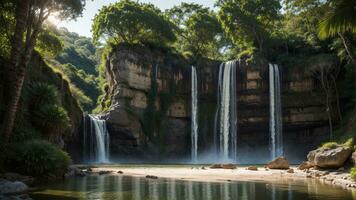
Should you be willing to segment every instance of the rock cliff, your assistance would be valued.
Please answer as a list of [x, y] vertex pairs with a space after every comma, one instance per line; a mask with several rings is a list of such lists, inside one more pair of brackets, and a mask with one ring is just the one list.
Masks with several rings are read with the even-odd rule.
[[[124, 160], [129, 157], [158, 160], [163, 158], [167, 160], [175, 158], [189, 158], [190, 152], [190, 112], [191, 84], [190, 63], [180, 56], [168, 51], [138, 47], [131, 47], [119, 46], [114, 48], [107, 58], [106, 63], [106, 74], [108, 85], [106, 100], [111, 103], [109, 109], [105, 114], [111, 139], [111, 155], [114, 160]], [[308, 151], [314, 148], [327, 138], [327, 118], [318, 82], [301, 70], [281, 66], [282, 76], [282, 96], [284, 144], [286, 155], [293, 163], [302, 160]], [[269, 94], [268, 67], [259, 67], [241, 63], [237, 72], [238, 146], [239, 161], [259, 163], [269, 160]], [[216, 135], [214, 131], [214, 121], [216, 109], [218, 76], [220, 62], [207, 60], [200, 60], [193, 63], [197, 67], [199, 104], [199, 154], [202, 156], [211, 151]]]

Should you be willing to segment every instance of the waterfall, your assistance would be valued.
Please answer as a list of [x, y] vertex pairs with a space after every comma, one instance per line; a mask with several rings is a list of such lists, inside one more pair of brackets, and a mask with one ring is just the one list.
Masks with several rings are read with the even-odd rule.
[[197, 79], [197, 75], [196, 68], [193, 66], [192, 65], [191, 72], [191, 105], [192, 109], [191, 116], [191, 154], [192, 162], [196, 162], [197, 161], [198, 141], [198, 123], [197, 119], [198, 105], [198, 96]]
[[283, 144], [282, 121], [281, 102], [280, 79], [280, 75], [278, 65], [274, 64], [269, 64], [269, 80], [270, 102], [270, 147], [271, 159], [274, 159], [279, 156], [283, 155]]
[[109, 163], [109, 133], [108, 133], [105, 120], [100, 119], [96, 116], [90, 115], [85, 115], [83, 121], [83, 141], [84, 157], [86, 161], [90, 161], [100, 163]]
[[236, 61], [229, 61], [229, 62], [221, 64], [219, 69], [218, 92], [218, 101], [216, 117], [215, 119], [219, 135], [220, 141], [219, 145], [220, 147], [220, 157], [224, 160], [229, 160], [229, 158], [236, 159], [237, 155], [237, 112], [236, 81]]

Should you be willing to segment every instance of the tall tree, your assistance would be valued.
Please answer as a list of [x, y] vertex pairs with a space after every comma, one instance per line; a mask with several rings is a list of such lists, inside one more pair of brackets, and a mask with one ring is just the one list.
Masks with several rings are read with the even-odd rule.
[[83, 0], [65, 0], [67, 1], [59, 0], [18, 0], [16, 3], [16, 13], [15, 17], [16, 23], [13, 35], [10, 59], [10, 66], [8, 67], [9, 87], [8, 86], [9, 92], [8, 91], [9, 98], [4, 118], [3, 127], [3, 134], [6, 142], [8, 141], [11, 135], [13, 129], [19, 101], [26, 73], [26, 70], [30, 62], [35, 45], [39, 34], [41, 34], [43, 22], [52, 14], [61, 19], [71, 19], [75, 18], [81, 14], [85, 3]]
[[182, 4], [165, 11], [167, 17], [177, 26], [176, 33], [178, 39], [174, 46], [180, 51], [183, 52], [190, 52], [196, 57], [202, 56], [217, 59], [220, 55], [219, 49], [224, 45], [224, 35], [220, 24], [215, 13], [204, 7], [200, 5], [192, 3], [182, 3]]
[[150, 4], [145, 4], [127, 0], [123, 0], [116, 3], [101, 8], [94, 18], [92, 26], [93, 38], [94, 43], [98, 43], [100, 39], [112, 39], [117, 43], [125, 42], [128, 43], [143, 43], [147, 42], [164, 44], [167, 43], [174, 42], [176, 38], [172, 30], [173, 24], [168, 20], [164, 18], [159, 9]]
[[279, 19], [279, 11], [281, 7], [279, 0], [257, 0], [259, 1], [251, 0], [222, 0], [218, 2], [220, 9], [218, 15], [223, 27], [225, 31], [237, 47], [238, 46], [241, 50], [249, 49], [252, 51], [257, 50], [261, 54], [263, 53], [266, 40], [268, 39], [274, 27], [276, 20]]

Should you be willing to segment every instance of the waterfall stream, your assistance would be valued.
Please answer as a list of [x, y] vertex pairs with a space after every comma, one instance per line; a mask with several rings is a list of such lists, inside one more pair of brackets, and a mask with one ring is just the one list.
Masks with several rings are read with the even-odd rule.
[[219, 147], [220, 145], [220, 158], [223, 160], [227, 160], [231, 159], [235, 160], [237, 156], [237, 110], [236, 103], [237, 105], [236, 90], [236, 61], [231, 61], [221, 64], [219, 69], [218, 92], [218, 100], [216, 120], [217, 126], [218, 131], [220, 140]]
[[196, 68], [193, 66], [192, 65], [191, 72], [191, 105], [192, 109], [191, 116], [191, 154], [192, 162], [196, 162], [197, 161], [198, 141], [198, 123], [197, 119], [198, 105], [198, 100], [197, 75]]
[[87, 161], [101, 163], [109, 163], [109, 134], [106, 125], [106, 121], [98, 118], [97, 116], [91, 115], [85, 115], [83, 123], [83, 132], [84, 130], [83, 137], [84, 157]]
[[270, 147], [271, 159], [274, 159], [279, 156], [283, 155], [283, 144], [282, 121], [281, 102], [280, 79], [280, 75], [278, 65], [274, 64], [269, 64], [269, 77], [270, 105]]

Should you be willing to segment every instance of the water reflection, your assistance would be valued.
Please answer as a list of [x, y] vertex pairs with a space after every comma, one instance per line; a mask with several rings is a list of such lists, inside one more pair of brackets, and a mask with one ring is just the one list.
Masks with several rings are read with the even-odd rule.
[[339, 199], [347, 200], [352, 198], [356, 194], [349, 191], [323, 184], [313, 180], [303, 181], [298, 181], [292, 180], [276, 183], [250, 182], [228, 182], [220, 183], [198, 182], [162, 179], [153, 180], [144, 178], [120, 176], [89, 176], [83, 177], [71, 178], [62, 183], [44, 186], [43, 190], [32, 193], [31, 197], [35, 199], [64, 199], [62, 200], [87, 199], [92, 200], [97, 199], [110, 200], [108, 199], [137, 200], [212, 200], [218, 199], [225, 200], [233, 200], [238, 199], [245, 200], [277, 200], [286, 199], [290, 200], [297, 199], [301, 199], [305, 200], [312, 199], [334, 200]]

